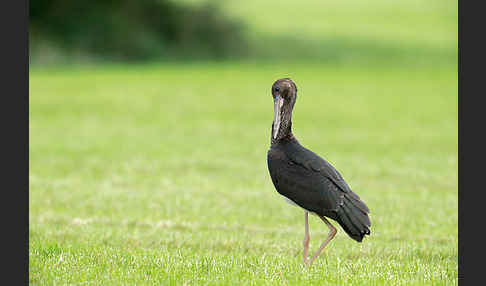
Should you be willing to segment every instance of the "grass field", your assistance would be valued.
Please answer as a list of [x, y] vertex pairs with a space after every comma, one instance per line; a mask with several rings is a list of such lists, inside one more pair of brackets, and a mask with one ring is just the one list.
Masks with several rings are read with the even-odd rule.
[[[30, 72], [29, 280], [34, 285], [457, 285], [458, 264], [457, 121], [457, 3], [452, 1], [372, 1], [322, 2], [304, 5], [298, 1], [251, 1], [243, 2], [226, 1], [223, 9], [247, 23], [254, 47], [263, 47], [253, 61], [240, 62], [133, 65], [99, 65], [80, 67], [33, 67]], [[309, 270], [302, 265], [303, 211], [286, 203], [273, 187], [265, 164], [274, 110], [269, 88], [275, 79], [290, 76], [297, 84], [299, 92], [293, 118], [294, 133], [301, 143], [331, 162], [371, 209], [372, 234], [360, 244], [348, 238], [339, 226], [337, 236]], [[311, 253], [325, 240], [328, 229], [318, 218], [310, 217]]]
[[[415, 68], [382, 67], [369, 70], [316, 65], [270, 66], [243, 64], [195, 65], [32, 71], [30, 78], [30, 196], [29, 273], [31, 284], [92, 284], [115, 285], [151, 284], [174, 285], [194, 284], [257, 285], [273, 284], [358, 285], [457, 285], [457, 83], [455, 71]], [[303, 211], [287, 204], [275, 191], [267, 171], [266, 162], [273, 108], [269, 91], [274, 79], [291, 76], [300, 88], [294, 116], [294, 132], [301, 142], [334, 164], [371, 209], [372, 235], [359, 244], [348, 238], [339, 227], [337, 236], [309, 271], [302, 267]], [[327, 227], [312, 216], [310, 223], [311, 250], [315, 250], [327, 234]]]

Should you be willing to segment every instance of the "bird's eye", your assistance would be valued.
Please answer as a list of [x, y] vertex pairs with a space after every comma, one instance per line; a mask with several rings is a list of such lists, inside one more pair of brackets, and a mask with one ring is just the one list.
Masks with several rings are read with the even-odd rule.
[[280, 88], [279, 87], [275, 87], [274, 91], [277, 92], [281, 91], [280, 90]]

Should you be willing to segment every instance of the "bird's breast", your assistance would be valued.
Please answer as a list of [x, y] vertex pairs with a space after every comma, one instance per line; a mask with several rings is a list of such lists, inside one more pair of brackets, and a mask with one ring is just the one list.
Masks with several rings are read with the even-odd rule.
[[299, 207], [300, 208], [303, 210], [308, 212], [316, 216], [318, 216], [315, 212], [311, 211], [308, 210], [300, 206], [290, 199], [285, 196], [282, 195], [284, 199], [288, 204]]

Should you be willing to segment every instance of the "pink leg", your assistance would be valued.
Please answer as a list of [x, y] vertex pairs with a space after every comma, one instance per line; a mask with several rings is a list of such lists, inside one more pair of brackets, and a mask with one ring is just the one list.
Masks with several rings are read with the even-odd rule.
[[309, 243], [310, 239], [308, 221], [308, 213], [309, 212], [305, 211], [305, 234], [303, 242], [304, 250], [303, 256], [304, 264], [307, 264], [308, 251], [309, 247]]
[[323, 220], [326, 224], [329, 227], [330, 231], [326, 239], [322, 244], [320, 247], [313, 256], [311, 260], [308, 262], [307, 266], [310, 266], [322, 251], [325, 247], [334, 237], [337, 232], [336, 228], [324, 217], [322, 216], [320, 216], [321, 220]]

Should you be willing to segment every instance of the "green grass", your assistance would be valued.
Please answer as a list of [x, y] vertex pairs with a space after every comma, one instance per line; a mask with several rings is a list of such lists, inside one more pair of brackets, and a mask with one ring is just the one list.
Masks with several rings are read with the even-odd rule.
[[[32, 285], [309, 285], [457, 285], [457, 73], [454, 67], [380, 65], [368, 67], [309, 64], [254, 64], [223, 63], [215, 64], [91, 67], [71, 69], [32, 70], [30, 74], [30, 118], [29, 278]], [[302, 241], [304, 233], [303, 211], [287, 204], [273, 187], [266, 166], [273, 112], [270, 88], [275, 79], [290, 76], [298, 85], [299, 97], [294, 110], [294, 133], [302, 144], [324, 157], [335, 166], [371, 209], [372, 234], [360, 244], [350, 239], [338, 226], [338, 235], [308, 271], [302, 266]], [[311, 251], [315, 251], [329, 231], [320, 220], [310, 217]]]
[[[457, 1], [307, 1], [250, 1], [224, 1], [225, 12], [247, 23], [253, 62], [202, 63], [68, 67], [32, 68], [30, 74], [29, 280], [35, 285], [457, 285], [458, 266], [457, 119]], [[308, 271], [302, 266], [303, 211], [284, 202], [271, 183], [266, 164], [273, 110], [270, 88], [274, 80], [290, 76], [297, 84], [299, 92], [293, 118], [294, 133], [302, 144], [330, 161], [371, 209], [372, 234], [360, 244], [350, 239], [339, 226], [337, 236]], [[310, 217], [311, 253], [325, 240], [328, 229], [318, 218]], [[184, 0], [196, 3], [206, 0]]]

